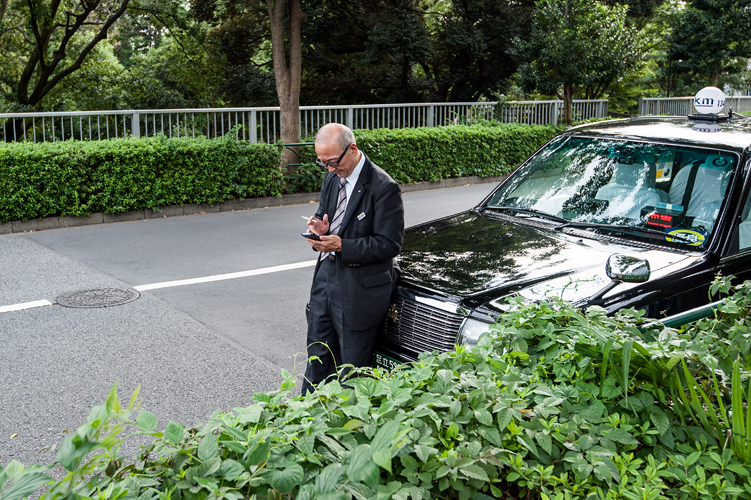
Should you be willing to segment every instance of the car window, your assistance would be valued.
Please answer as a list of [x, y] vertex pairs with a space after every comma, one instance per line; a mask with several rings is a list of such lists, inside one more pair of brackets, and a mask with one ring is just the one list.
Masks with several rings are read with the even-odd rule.
[[736, 222], [734, 229], [734, 234], [733, 241], [737, 243], [737, 247], [732, 249], [734, 251], [743, 251], [751, 248], [751, 197], [747, 194], [740, 213], [740, 216]]
[[737, 158], [734, 154], [720, 151], [650, 143], [591, 138], [576, 138], [564, 136], [552, 142], [513, 175], [503, 187], [492, 196], [487, 206], [512, 206], [545, 212], [572, 221], [646, 227], [678, 235], [700, 247], [707, 242], [714, 228], [731, 178], [737, 165]]

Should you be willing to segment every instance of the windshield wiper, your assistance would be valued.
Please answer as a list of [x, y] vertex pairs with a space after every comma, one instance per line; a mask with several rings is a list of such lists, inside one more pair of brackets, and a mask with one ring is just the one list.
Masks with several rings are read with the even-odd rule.
[[569, 221], [554, 228], [560, 231], [566, 228], [595, 229], [599, 229], [626, 234], [645, 237], [658, 240], [663, 240], [667, 237], [674, 241], [691, 244], [695, 242], [680, 236], [668, 234], [654, 229], [635, 227], [626, 227], [617, 225], [585, 222]]
[[543, 218], [562, 223], [564, 224], [570, 222], [568, 219], [551, 214], [541, 211], [529, 208], [522, 208], [520, 207], [508, 206], [489, 205], [482, 208], [484, 209], [490, 209], [502, 211], [511, 211]]

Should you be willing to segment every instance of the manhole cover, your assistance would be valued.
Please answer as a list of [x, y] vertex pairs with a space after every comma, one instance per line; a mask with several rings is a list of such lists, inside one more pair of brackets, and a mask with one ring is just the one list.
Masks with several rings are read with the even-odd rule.
[[86, 290], [67, 293], [56, 298], [57, 304], [67, 307], [76, 308], [97, 308], [117, 306], [125, 304], [138, 299], [140, 295], [137, 291], [130, 289], [106, 288]]

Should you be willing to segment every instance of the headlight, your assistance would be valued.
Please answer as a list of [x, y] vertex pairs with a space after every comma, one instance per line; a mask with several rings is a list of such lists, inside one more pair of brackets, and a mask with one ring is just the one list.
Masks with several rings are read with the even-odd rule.
[[480, 336], [484, 333], [489, 331], [490, 324], [485, 322], [470, 318], [468, 318], [462, 326], [459, 335], [459, 343], [466, 345], [469, 347], [474, 347], [477, 343]]

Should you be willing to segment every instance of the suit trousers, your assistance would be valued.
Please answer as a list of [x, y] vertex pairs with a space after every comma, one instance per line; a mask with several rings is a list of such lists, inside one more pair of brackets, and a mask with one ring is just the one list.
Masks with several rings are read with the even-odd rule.
[[[314, 356], [319, 358], [308, 362], [301, 391], [303, 395], [313, 390], [313, 386], [336, 374], [343, 364], [358, 367], [370, 365], [378, 326], [362, 331], [353, 331], [346, 321], [341, 304], [339, 286], [335, 261], [329, 258], [324, 258], [315, 277], [311, 291], [307, 338], [307, 349], [309, 358]], [[339, 377], [345, 378], [349, 370], [345, 368]]]

